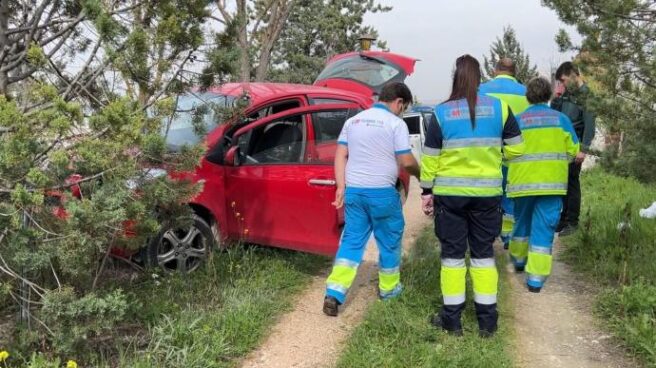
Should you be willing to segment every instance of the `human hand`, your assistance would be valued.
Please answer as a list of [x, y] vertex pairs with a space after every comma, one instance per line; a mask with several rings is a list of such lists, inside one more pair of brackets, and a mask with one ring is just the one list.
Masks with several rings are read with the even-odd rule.
[[338, 187], [336, 191], [335, 197], [335, 201], [331, 204], [337, 208], [338, 209], [342, 208], [344, 203], [344, 191], [345, 191], [343, 187]]
[[584, 152], [580, 152], [576, 155], [575, 159], [575, 163], [578, 165], [582, 165], [586, 158], [586, 154]]
[[423, 211], [425, 215], [429, 216], [433, 215], [434, 211], [434, 198], [432, 194], [421, 195], [422, 203], [422, 211]]

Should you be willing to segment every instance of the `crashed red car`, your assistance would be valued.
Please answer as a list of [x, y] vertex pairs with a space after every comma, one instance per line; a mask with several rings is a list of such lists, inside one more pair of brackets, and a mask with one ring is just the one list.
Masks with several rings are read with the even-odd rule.
[[[179, 96], [176, 116], [166, 130], [166, 138], [169, 149], [174, 151], [186, 144], [205, 142], [208, 150], [195, 171], [181, 176], [203, 184], [203, 190], [189, 204], [195, 213], [191, 229], [163, 229], [141, 253], [148, 264], [157, 265], [167, 271], [189, 272], [197, 268], [212, 248], [234, 240], [327, 255], [336, 253], [344, 220], [343, 213], [331, 205], [335, 194], [335, 180], [333, 164], [337, 138], [346, 120], [371, 105], [384, 84], [391, 81], [402, 81], [414, 71], [415, 59], [386, 52], [369, 51], [339, 55], [330, 60], [314, 85], [255, 83], [226, 84], [203, 92], [190, 93]], [[190, 110], [203, 104], [231, 106], [246, 95], [248, 106], [241, 118], [227, 122], [218, 121], [211, 113], [204, 115], [204, 123], [209, 133], [202, 137], [195, 135]], [[408, 189], [408, 174], [402, 171], [397, 186], [404, 199]], [[153, 169], [152, 175], [169, 175], [161, 169]]]

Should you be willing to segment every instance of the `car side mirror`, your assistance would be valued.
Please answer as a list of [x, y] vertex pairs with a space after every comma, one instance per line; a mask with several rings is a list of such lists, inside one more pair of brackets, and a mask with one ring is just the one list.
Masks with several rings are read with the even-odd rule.
[[224, 164], [230, 166], [239, 166], [239, 147], [237, 146], [232, 146], [227, 152], [224, 159]]

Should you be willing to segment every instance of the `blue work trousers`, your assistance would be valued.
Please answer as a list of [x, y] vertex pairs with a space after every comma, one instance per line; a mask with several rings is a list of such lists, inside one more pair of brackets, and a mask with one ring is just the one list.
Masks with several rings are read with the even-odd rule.
[[531, 196], [515, 198], [515, 224], [510, 245], [510, 252], [513, 263], [517, 268], [525, 267], [527, 274], [527, 282], [529, 286], [541, 288], [551, 272], [553, 243], [555, 231], [559, 220], [562, 207], [562, 196]]
[[384, 188], [347, 188], [345, 194], [345, 225], [332, 272], [327, 281], [326, 295], [336, 298], [339, 303], [344, 304], [347, 293], [355, 277], [369, 239], [373, 231], [379, 251], [379, 296], [384, 299], [398, 295], [401, 289], [400, 278], [400, 266], [402, 247], [401, 243], [404, 227], [404, 221], [400, 196], [394, 187]]

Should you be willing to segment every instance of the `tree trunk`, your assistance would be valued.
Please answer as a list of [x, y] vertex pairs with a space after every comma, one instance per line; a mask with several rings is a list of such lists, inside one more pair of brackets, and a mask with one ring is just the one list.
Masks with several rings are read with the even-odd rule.
[[[5, 52], [8, 52], [7, 48], [9, 47], [8, 42], [7, 32], [8, 28], [9, 12], [9, 0], [0, 0], [0, 52], [3, 56], [3, 58], [6, 57]], [[0, 72], [0, 94], [5, 96], [7, 92], [8, 82], [8, 72]], [[0, 67], [2, 64], [2, 60], [0, 60]]]
[[246, 0], [237, 0], [237, 15], [234, 20], [238, 23], [238, 42], [240, 50], [240, 56], [239, 61], [240, 65], [239, 78], [241, 82], [250, 82], [250, 72], [251, 68], [249, 55], [250, 47], [248, 40], [248, 16], [246, 6]]
[[277, 42], [294, 5], [295, 0], [277, 0], [270, 10], [271, 15], [269, 21], [269, 23], [265, 31], [260, 52], [258, 66], [256, 72], [256, 81], [261, 82], [265, 80], [269, 70], [272, 52], [274, 47]]

